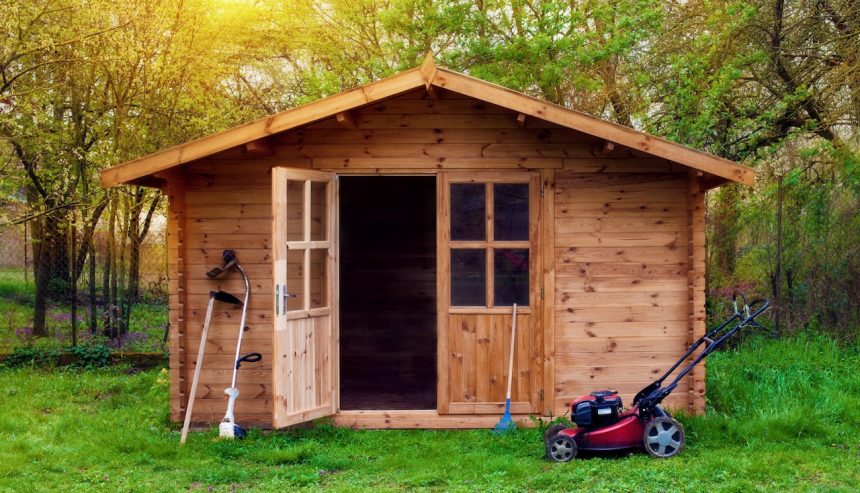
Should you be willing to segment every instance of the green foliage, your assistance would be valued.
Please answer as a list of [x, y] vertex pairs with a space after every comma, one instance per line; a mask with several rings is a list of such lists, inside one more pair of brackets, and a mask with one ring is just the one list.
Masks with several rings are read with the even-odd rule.
[[0, 363], [9, 368], [34, 367], [44, 367], [56, 365], [59, 352], [56, 348], [32, 347], [15, 347]]
[[101, 344], [89, 344], [72, 347], [70, 351], [74, 358], [70, 366], [74, 368], [81, 368], [90, 370], [98, 368], [102, 368], [111, 365], [110, 349], [106, 346]]
[[282, 432], [253, 431], [242, 441], [219, 441], [216, 430], [192, 433], [186, 446], [179, 447], [177, 426], [169, 423], [167, 370], [128, 374], [118, 369], [88, 371], [16, 369], [0, 370], [0, 393], [9, 404], [0, 415], [0, 490], [123, 491], [315, 491], [321, 489], [340, 491], [556, 491], [560, 490], [668, 492], [687, 491], [853, 491], [860, 488], [860, 471], [856, 466], [860, 432], [860, 375], [860, 348], [840, 345], [827, 337], [812, 335], [778, 341], [753, 337], [734, 350], [714, 354], [708, 365], [708, 390], [711, 409], [704, 417], [681, 417], [688, 433], [688, 446], [680, 456], [663, 462], [648, 458], [644, 453], [596, 455], [565, 464], [552, 464], [543, 459], [542, 429], [519, 428], [511, 434], [497, 437], [488, 430], [458, 431], [411, 430], [359, 431], [324, 424], [311, 429]]

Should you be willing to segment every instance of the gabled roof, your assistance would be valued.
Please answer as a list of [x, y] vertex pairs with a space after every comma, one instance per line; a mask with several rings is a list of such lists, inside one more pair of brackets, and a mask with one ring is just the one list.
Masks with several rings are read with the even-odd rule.
[[131, 182], [180, 165], [278, 133], [282, 132], [409, 91], [423, 87], [429, 90], [436, 87], [471, 97], [533, 117], [544, 120], [695, 169], [724, 179], [749, 185], [754, 184], [755, 176], [753, 169], [723, 158], [694, 149], [620, 125], [526, 95], [488, 82], [437, 66], [429, 54], [420, 66], [384, 79], [208, 136], [191, 141], [103, 170], [101, 174], [102, 185], [108, 187]]

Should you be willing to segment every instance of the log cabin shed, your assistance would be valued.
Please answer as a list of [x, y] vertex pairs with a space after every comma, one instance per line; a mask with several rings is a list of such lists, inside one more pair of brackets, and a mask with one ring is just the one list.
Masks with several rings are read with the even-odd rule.
[[[512, 401], [515, 418], [561, 415], [574, 397], [604, 387], [617, 388], [629, 405], [633, 394], [667, 368], [705, 328], [705, 191], [728, 182], [754, 183], [754, 172], [745, 166], [439, 67], [429, 55], [422, 65], [397, 75], [104, 170], [102, 185], [135, 184], [160, 188], [168, 196], [171, 418], [183, 419], [209, 291], [218, 288], [240, 296], [245, 292], [239, 275], [211, 281], [204, 273], [221, 262], [222, 249], [233, 249], [251, 278], [251, 301], [242, 352], [260, 352], [264, 360], [240, 368], [237, 421], [249, 425], [280, 428], [327, 416], [340, 425], [373, 428], [445, 428], [492, 427], [504, 409], [512, 303], [519, 305]], [[195, 423], [218, 422], [226, 409], [223, 391], [229, 384], [241, 309], [219, 306], [210, 333], [194, 415]], [[697, 413], [704, 409], [704, 367], [699, 367], [666, 403], [671, 407]], [[284, 290], [298, 296], [283, 300]]]

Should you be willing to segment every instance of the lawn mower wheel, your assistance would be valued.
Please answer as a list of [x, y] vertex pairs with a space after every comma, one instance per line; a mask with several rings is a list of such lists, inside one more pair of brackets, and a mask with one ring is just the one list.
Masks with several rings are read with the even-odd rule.
[[676, 420], [667, 416], [655, 418], [645, 424], [643, 435], [643, 444], [647, 453], [655, 458], [669, 458], [679, 453], [683, 448], [685, 440], [685, 432], [683, 426]]
[[564, 434], [557, 434], [546, 442], [546, 455], [548, 459], [557, 462], [568, 462], [577, 456], [577, 445], [574, 439]]
[[547, 442], [551, 438], [558, 434], [560, 431], [565, 429], [569, 427], [561, 423], [555, 423], [548, 427], [544, 434], [544, 441]]

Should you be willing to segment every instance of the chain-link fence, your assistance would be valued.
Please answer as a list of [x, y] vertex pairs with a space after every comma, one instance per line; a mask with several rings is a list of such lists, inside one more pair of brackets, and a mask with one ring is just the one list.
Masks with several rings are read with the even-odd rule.
[[[7, 352], [17, 347], [64, 347], [95, 343], [110, 345], [114, 350], [133, 351], [162, 351], [166, 348], [167, 309], [167, 234], [165, 217], [157, 212], [152, 217], [142, 241], [135, 241], [141, 234], [129, 234], [129, 227], [118, 225], [118, 218], [114, 215], [101, 218], [89, 232], [84, 224], [66, 223], [50, 231], [33, 231], [45, 224], [37, 221], [9, 221], [0, 223], [0, 352]], [[5, 210], [5, 217], [23, 217], [14, 210]]]

